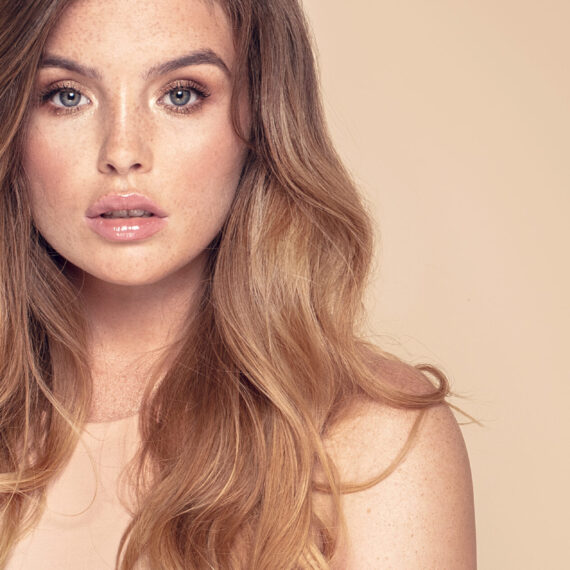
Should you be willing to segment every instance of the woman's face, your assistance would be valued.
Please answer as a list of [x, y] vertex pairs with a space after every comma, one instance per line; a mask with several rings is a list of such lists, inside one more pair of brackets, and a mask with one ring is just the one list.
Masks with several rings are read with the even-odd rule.
[[153, 284], [176, 274], [199, 279], [208, 244], [215, 238], [228, 214], [244, 161], [245, 148], [234, 131], [230, 117], [231, 77], [235, 56], [230, 26], [219, 6], [197, 0], [79, 0], [67, 9], [47, 43], [37, 81], [39, 103], [32, 112], [30, 128], [25, 148], [25, 168], [29, 180], [34, 223], [50, 245], [89, 278], [121, 285]]

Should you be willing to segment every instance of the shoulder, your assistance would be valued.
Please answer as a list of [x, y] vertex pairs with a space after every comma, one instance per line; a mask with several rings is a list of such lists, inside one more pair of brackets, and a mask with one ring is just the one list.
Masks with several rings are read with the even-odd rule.
[[[327, 447], [343, 482], [356, 483], [368, 481], [389, 468], [402, 449], [409, 444], [406, 455], [389, 476], [366, 490], [342, 495], [342, 501], [346, 525], [346, 535], [341, 549], [343, 561], [340, 567], [361, 570], [384, 568], [412, 569], [439, 568], [475, 569], [475, 537], [471, 475], [465, 445], [457, 423], [449, 408], [444, 404], [432, 407], [423, 412], [395, 408], [379, 402], [360, 401], [353, 404], [350, 414], [337, 424], [327, 439]], [[430, 391], [424, 377], [413, 368], [400, 363], [393, 363], [391, 370], [396, 374], [387, 380], [398, 383], [397, 388], [417, 393]], [[415, 425], [418, 430], [409, 438]]]

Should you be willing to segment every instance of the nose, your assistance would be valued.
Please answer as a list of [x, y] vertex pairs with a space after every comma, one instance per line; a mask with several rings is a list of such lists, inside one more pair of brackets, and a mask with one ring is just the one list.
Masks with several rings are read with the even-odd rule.
[[137, 107], [124, 101], [115, 109], [109, 110], [104, 119], [102, 138], [98, 159], [98, 168], [101, 173], [110, 174], [126, 175], [134, 171], [139, 172], [148, 172], [152, 167], [153, 159], [149, 129], [141, 119], [141, 114]]

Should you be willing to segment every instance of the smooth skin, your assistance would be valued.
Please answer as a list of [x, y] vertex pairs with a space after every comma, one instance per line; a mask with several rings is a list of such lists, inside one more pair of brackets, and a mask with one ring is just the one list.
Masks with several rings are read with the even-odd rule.
[[[346, 521], [347, 533], [333, 565], [334, 569], [367, 570], [472, 570], [476, 568], [475, 524], [471, 475], [465, 445], [456, 421], [446, 405], [427, 411], [411, 449], [405, 459], [391, 475], [368, 490], [343, 496], [342, 500]], [[405, 442], [419, 412], [398, 410], [380, 403], [358, 403], [351, 418], [337, 427], [327, 444], [344, 481], [368, 481], [390, 465]], [[407, 389], [422, 384], [420, 377], [406, 384]]]
[[[229, 212], [246, 151], [233, 129], [230, 117], [231, 74], [235, 55], [230, 27], [220, 7], [196, 0], [78, 0], [64, 14], [48, 42], [44, 64], [38, 78], [38, 104], [32, 113], [25, 157], [35, 223], [48, 242], [70, 263], [70, 271], [81, 287], [91, 327], [90, 349], [96, 397], [91, 420], [113, 420], [135, 412], [151, 368], [179, 330], [202, 278], [206, 248], [221, 227]], [[337, 569], [475, 569], [473, 506], [468, 460], [458, 427], [449, 410], [442, 406], [428, 412], [416, 440], [404, 463], [387, 479], [367, 491], [343, 497], [348, 532], [334, 564]], [[417, 412], [398, 411], [380, 404], [363, 403], [329, 435], [328, 445], [344, 479], [350, 480], [375, 475], [389, 464], [407, 437]], [[156, 202], [168, 215], [166, 228], [148, 239], [130, 243], [115, 243], [96, 234], [85, 224], [85, 211], [105, 194], [138, 191]], [[401, 382], [406, 389], [425, 389], [419, 376], [396, 371], [384, 380]], [[180, 66], [171, 62], [196, 53], [215, 55]]]
[[[182, 0], [109, 1], [79, 0], [67, 9], [48, 41], [37, 83], [37, 107], [32, 111], [24, 164], [29, 178], [34, 220], [43, 237], [70, 263], [87, 308], [92, 335], [91, 350], [95, 397], [91, 420], [112, 420], [135, 412], [155, 361], [174, 339], [189, 310], [202, 277], [207, 247], [220, 230], [232, 203], [245, 156], [245, 147], [234, 131], [230, 116], [231, 72], [235, 55], [230, 27], [220, 7], [202, 2]], [[143, 194], [167, 213], [165, 228], [146, 240], [118, 243], [104, 239], [86, 224], [86, 210], [105, 195]]]

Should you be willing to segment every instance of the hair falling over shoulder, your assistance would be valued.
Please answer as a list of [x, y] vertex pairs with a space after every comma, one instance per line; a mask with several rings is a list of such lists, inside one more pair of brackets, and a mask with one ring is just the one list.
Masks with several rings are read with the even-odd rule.
[[[338, 506], [342, 485], [324, 447], [324, 434], [349, 400], [363, 396], [401, 407], [422, 408], [442, 402], [448, 390], [446, 379], [432, 369], [440, 384], [426, 395], [406, 394], [382, 379], [387, 357], [358, 338], [357, 327], [372, 248], [372, 228], [353, 184], [332, 148], [324, 121], [309, 33], [297, 0], [220, 0], [234, 29], [238, 72], [234, 77], [234, 101], [239, 90], [248, 90], [251, 132], [242, 132], [236, 104], [233, 122], [250, 146], [232, 211], [212, 249], [201, 302], [171, 360], [171, 366], [154, 391], [149, 390], [141, 414], [142, 446], [132, 473], [139, 490], [138, 508], [123, 538], [117, 566], [129, 570], [141, 562], [152, 568], [328, 569], [342, 515]], [[43, 241], [32, 223], [21, 157], [27, 110], [34, 102], [34, 79], [44, 44], [67, 0], [31, 0], [17, 3], [3, 2], [0, 18], [0, 404], [0, 568], [7, 562], [11, 548], [38, 518], [47, 484], [67, 464], [89, 412], [91, 389], [86, 353], [86, 325], [77, 292], [66, 277], [62, 261]], [[321, 520], [312, 505], [317, 467], [335, 504], [333, 520]]]

